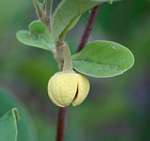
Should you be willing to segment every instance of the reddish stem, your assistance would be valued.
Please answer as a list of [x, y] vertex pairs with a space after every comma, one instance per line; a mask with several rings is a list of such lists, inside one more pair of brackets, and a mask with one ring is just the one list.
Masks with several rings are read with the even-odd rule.
[[89, 38], [93, 28], [94, 24], [97, 14], [97, 13], [99, 6], [95, 6], [92, 10], [87, 23], [86, 27], [82, 36], [81, 37], [80, 43], [78, 48], [77, 51], [78, 52], [82, 50], [85, 46], [88, 41]]
[[65, 122], [66, 108], [60, 108], [58, 113], [58, 117], [57, 121], [58, 119], [57, 124], [57, 130], [56, 141], [64, 141], [64, 134]]
[[[78, 52], [85, 47], [85, 43], [86, 44], [88, 40], [90, 35], [93, 28], [94, 22], [95, 21], [98, 9], [98, 6], [95, 6], [92, 10], [88, 20], [88, 22], [84, 32], [81, 38], [79, 46], [77, 52]], [[64, 134], [65, 124], [65, 120], [66, 110], [67, 112], [66, 108], [60, 108], [58, 114], [57, 129], [56, 141], [64, 141]]]

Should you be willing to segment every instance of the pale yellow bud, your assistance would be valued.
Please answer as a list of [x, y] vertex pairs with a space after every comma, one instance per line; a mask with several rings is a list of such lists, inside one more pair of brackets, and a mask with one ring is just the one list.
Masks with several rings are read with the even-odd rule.
[[80, 74], [78, 74], [74, 72], [59, 72], [52, 76], [53, 77], [49, 80], [48, 87], [48, 94], [50, 98], [54, 104], [61, 107], [65, 107], [70, 105], [72, 104], [74, 106], [80, 105], [85, 99], [87, 97], [90, 87], [89, 80], [85, 77]]

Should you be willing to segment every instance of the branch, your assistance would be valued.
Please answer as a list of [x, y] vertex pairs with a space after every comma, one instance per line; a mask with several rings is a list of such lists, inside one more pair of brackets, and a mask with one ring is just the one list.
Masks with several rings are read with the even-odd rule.
[[88, 20], [88, 22], [84, 31], [83, 35], [81, 37], [80, 43], [78, 48], [77, 51], [78, 52], [82, 50], [85, 46], [88, 41], [89, 38], [93, 28], [94, 24], [97, 14], [99, 6], [95, 6], [92, 10]]
[[57, 132], [56, 137], [56, 141], [64, 141], [64, 132], [65, 124], [65, 120], [66, 110], [67, 112], [66, 108], [60, 108], [58, 112], [57, 126]]

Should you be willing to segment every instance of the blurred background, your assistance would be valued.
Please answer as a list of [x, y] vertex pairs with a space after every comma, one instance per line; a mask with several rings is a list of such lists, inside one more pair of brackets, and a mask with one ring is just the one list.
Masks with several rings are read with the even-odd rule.
[[[89, 78], [91, 82], [91, 91], [86, 101], [81, 106], [74, 108], [68, 108], [66, 122], [65, 141], [150, 141], [150, 0], [125, 0], [121, 2], [117, 2], [112, 5], [108, 4], [104, 4], [100, 6], [96, 22], [90, 40], [99, 39], [112, 40], [120, 43], [128, 47], [134, 53], [136, 61], [133, 68], [123, 75], [114, 78], [100, 79], [93, 80], [92, 78]], [[19, 137], [18, 141], [55, 141], [55, 136], [57, 113], [58, 108], [53, 105], [49, 100], [47, 94], [47, 83], [49, 79], [57, 70], [57, 65], [51, 53], [38, 49], [25, 46], [18, 42], [15, 37], [16, 31], [23, 29], [27, 29], [27, 25], [34, 19], [37, 19], [32, 5], [31, 0], [0, 0], [0, 117], [12, 107], [19, 107], [21, 114], [21, 119], [19, 122]], [[89, 13], [86, 13], [81, 19], [79, 23], [74, 30], [71, 31], [66, 41], [70, 44], [73, 53], [76, 50]]]

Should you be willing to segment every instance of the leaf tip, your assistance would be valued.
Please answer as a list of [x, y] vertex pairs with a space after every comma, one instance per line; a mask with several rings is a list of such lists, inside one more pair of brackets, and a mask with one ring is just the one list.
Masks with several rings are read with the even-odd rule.
[[20, 115], [18, 110], [15, 106], [15, 108], [11, 108], [13, 109], [11, 110], [14, 117], [17, 121], [20, 120]]

